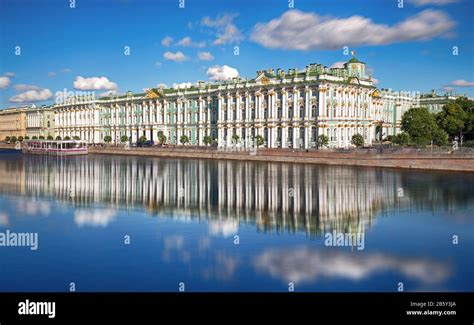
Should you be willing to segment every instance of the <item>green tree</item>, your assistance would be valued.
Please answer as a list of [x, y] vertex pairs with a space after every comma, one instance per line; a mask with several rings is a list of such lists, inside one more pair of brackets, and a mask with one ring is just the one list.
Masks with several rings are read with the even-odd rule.
[[180, 138], [180, 143], [184, 145], [185, 144], [189, 142], [189, 137], [186, 135], [182, 135]]
[[389, 135], [386, 137], [386, 141], [393, 142], [391, 143], [396, 142], [396, 137], [393, 135]]
[[400, 144], [398, 145], [404, 146], [408, 145], [410, 142], [410, 137], [406, 132], [402, 132], [397, 135], [395, 139], [395, 143]]
[[128, 141], [128, 136], [126, 135], [122, 135], [120, 139], [122, 143], [124, 143]]
[[234, 143], [237, 143], [238, 142], [240, 138], [239, 135], [235, 134], [233, 136], [232, 134], [232, 139]]
[[71, 138], [69, 136], [65, 136], [64, 139], [66, 141], [70, 140]]
[[463, 109], [460, 105], [455, 102], [449, 102], [448, 104], [444, 105], [442, 109], [436, 116], [436, 121], [439, 127], [445, 131], [449, 136], [453, 137], [459, 135], [464, 128], [468, 115]]
[[30, 139], [29, 136], [25, 136], [25, 140], [29, 140]]
[[360, 134], [354, 134], [351, 139], [351, 143], [357, 147], [362, 147], [364, 144], [364, 139], [362, 135]]
[[24, 140], [23, 136], [19, 136], [18, 139], [18, 141], [22, 142]]
[[208, 135], [204, 136], [203, 140], [204, 144], [209, 145], [212, 143], [212, 137]]
[[434, 132], [433, 137], [433, 143], [439, 146], [443, 146], [447, 144], [448, 142], [448, 133], [443, 130], [444, 129], [439, 128]]
[[254, 140], [257, 146], [258, 147], [264, 144], [264, 138], [260, 135], [256, 135], [258, 136], [255, 136]]
[[32, 138], [33, 140], [37, 140], [39, 138], [37, 136], [33, 136]]
[[158, 136], [158, 140], [161, 145], [162, 143], [162, 145], [166, 143], [167, 139], [167, 138], [164, 134], [163, 132], [159, 132]]
[[381, 125], [376, 125], [375, 130], [375, 139], [378, 141], [382, 140], [383, 134], [383, 130]]
[[10, 141], [14, 143], [17, 142], [17, 137], [16, 136], [12, 136], [10, 139]]
[[5, 139], [6, 142], [10, 142], [11, 140], [10, 136], [6, 136]]
[[407, 132], [411, 140], [416, 144], [424, 146], [430, 143], [433, 138], [435, 132], [437, 131], [438, 127], [436, 123], [435, 116], [429, 112], [426, 108], [411, 108], [403, 114], [401, 124], [401, 129], [406, 132]]
[[47, 138], [47, 140], [53, 140], [54, 139], [52, 135], [48, 135]]
[[43, 140], [45, 139], [44, 136], [39, 136], [38, 139]]
[[57, 141], [60, 141], [61, 140], [61, 136], [58, 135], [56, 138]]
[[317, 139], [317, 143], [318, 147], [320, 147], [327, 146], [329, 142], [329, 140], [328, 136], [323, 134], [324, 135], [319, 135]]
[[139, 142], [144, 143], [148, 140], [147, 139], [146, 136], [142, 135], [141, 137], [140, 135]]
[[105, 137], [104, 135], [103, 141], [107, 143], [110, 143], [112, 141], [112, 137], [110, 135], [106, 135]]
[[76, 140], [80, 140], [80, 137], [78, 136], [74, 136], [73, 139]]
[[464, 121], [465, 127], [463, 131], [463, 133], [465, 136], [466, 140], [473, 139], [474, 139], [474, 101], [471, 100], [466, 97], [460, 97], [455, 100], [455, 103], [459, 105], [464, 111], [466, 113], [466, 117]]

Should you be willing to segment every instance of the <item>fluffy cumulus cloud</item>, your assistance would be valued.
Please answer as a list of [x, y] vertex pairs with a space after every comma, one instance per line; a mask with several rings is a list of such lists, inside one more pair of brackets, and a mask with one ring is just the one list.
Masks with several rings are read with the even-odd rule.
[[93, 77], [85, 78], [81, 76], [77, 76], [73, 84], [75, 89], [87, 91], [88, 90], [113, 90], [118, 88], [117, 84], [113, 82], [109, 81], [109, 79], [105, 77]]
[[13, 103], [29, 103], [33, 102], [44, 101], [49, 99], [52, 98], [52, 94], [50, 90], [48, 89], [37, 89], [33, 90], [30, 90], [16, 95], [10, 98], [9, 101]]
[[336, 62], [329, 67], [331, 68], [343, 68], [345, 63], [346, 62], [340, 61], [338, 61]]
[[188, 60], [188, 57], [184, 55], [184, 53], [180, 51], [178, 51], [175, 53], [173, 53], [168, 51], [163, 54], [164, 59], [167, 60], [177, 62], [182, 62]]
[[313, 13], [304, 12], [297, 10], [289, 10], [277, 18], [265, 23], [259, 23], [255, 25], [250, 36], [251, 40], [267, 48], [275, 48], [291, 50], [330, 50], [339, 49], [345, 46], [382, 45], [407, 41], [427, 40], [440, 36], [450, 36], [456, 23], [442, 11], [427, 9], [392, 26], [374, 23], [370, 18], [355, 15], [347, 18], [324, 17]]
[[172, 88], [177, 89], [182, 89], [189, 88], [193, 85], [192, 84], [191, 82], [184, 82], [182, 83], [173, 83]]
[[216, 38], [213, 42], [214, 45], [221, 45], [240, 42], [244, 38], [243, 35], [236, 25], [235, 26], [234, 20], [237, 15], [235, 14], [223, 14], [218, 16], [214, 19], [207, 16], [201, 20], [201, 25], [208, 28], [212, 29], [216, 37]]
[[239, 77], [239, 73], [238, 73], [237, 69], [225, 65], [221, 66], [217, 65], [216, 66], [210, 67], [207, 71], [207, 75], [210, 80], [215, 81], [222, 81], [229, 80], [235, 77]]
[[474, 82], [470, 82], [465, 80], [459, 79], [460, 80], [456, 80], [452, 81], [450, 85], [448, 86], [459, 87], [474, 87]]
[[461, 1], [459, 0], [409, 0], [409, 2], [416, 6], [436, 5], [439, 6], [451, 4], [456, 3]]
[[0, 76], [0, 89], [3, 89], [9, 87], [9, 86], [11, 82], [10, 77], [6, 76]]
[[227, 237], [235, 235], [238, 231], [239, 227], [238, 223], [234, 220], [231, 220], [227, 221], [215, 221], [209, 222], [209, 234], [213, 236], [216, 236]]
[[7, 72], [3, 75], [10, 78], [15, 77], [15, 73], [11, 72]]
[[111, 90], [108, 90], [99, 94], [99, 97], [106, 97], [115, 96], [119, 95], [118, 91], [115, 89]]
[[0, 212], [0, 226], [7, 226], [9, 223], [9, 219], [7, 214], [3, 212]]
[[161, 42], [162, 46], [167, 47], [169, 47], [173, 41], [173, 38], [172, 38], [168, 36], [164, 37], [166, 38], [163, 38]]
[[199, 60], [204, 61], [210, 61], [214, 59], [214, 56], [209, 52], [199, 52], [198, 55]]
[[297, 283], [312, 282], [321, 279], [343, 278], [354, 281], [365, 279], [375, 273], [386, 272], [398, 272], [411, 279], [426, 283], [437, 283], [443, 281], [450, 275], [451, 271], [448, 265], [426, 259], [402, 257], [374, 253], [354, 254], [350, 252], [331, 251], [304, 247], [266, 250], [254, 259], [254, 266], [259, 271], [267, 273], [274, 277], [288, 282], [292, 281]]
[[39, 87], [34, 85], [20, 84], [16, 84], [18, 85], [14, 85], [14, 88], [18, 91], [38, 90], [42, 88]]
[[201, 48], [205, 46], [205, 42], [204, 41], [200, 42], [193, 42], [189, 36], [183, 38], [176, 43], [177, 46], [188, 47], [196, 47]]
[[74, 214], [74, 220], [77, 226], [82, 227], [82, 226], [101, 227], [105, 227], [115, 219], [117, 214], [116, 210], [108, 209], [99, 209], [97, 210], [76, 210]]

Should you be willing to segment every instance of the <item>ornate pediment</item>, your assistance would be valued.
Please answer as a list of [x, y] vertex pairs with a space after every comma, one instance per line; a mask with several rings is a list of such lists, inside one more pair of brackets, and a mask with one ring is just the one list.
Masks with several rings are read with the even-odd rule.
[[161, 98], [162, 96], [162, 94], [156, 89], [151, 89], [147, 90], [147, 98], [153, 98], [151, 99], [157, 98]]

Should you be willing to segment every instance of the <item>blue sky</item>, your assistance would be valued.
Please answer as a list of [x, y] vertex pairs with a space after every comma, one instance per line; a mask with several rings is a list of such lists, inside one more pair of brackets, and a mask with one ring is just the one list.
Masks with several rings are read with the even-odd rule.
[[[361, 0], [343, 1], [295, 0], [293, 9], [289, 0], [230, 0], [226, 1], [185, 0], [184, 8], [180, 8], [180, 0], [75, 0], [75, 8], [70, 8], [70, 0], [0, 0], [0, 108], [34, 103], [38, 105], [53, 103], [56, 91], [96, 91], [97, 95], [107, 93], [142, 92], [144, 88], [155, 87], [161, 83], [171, 86], [176, 83], [203, 81], [229, 78], [238, 74], [247, 78], [255, 77], [255, 70], [271, 68], [303, 68], [309, 63], [320, 63], [330, 66], [337, 62], [346, 61], [351, 57], [343, 54], [344, 45], [356, 51], [359, 59], [367, 63], [380, 88], [428, 92], [432, 89], [451, 89], [458, 93], [474, 97], [473, 55], [474, 25], [472, 18], [474, 3], [469, 0], [403, 0], [403, 8], [398, 8], [399, 0]], [[239, 46], [239, 55], [234, 55], [234, 46]], [[453, 55], [453, 46], [458, 48], [458, 55]], [[131, 55], [125, 55], [127, 45]]]

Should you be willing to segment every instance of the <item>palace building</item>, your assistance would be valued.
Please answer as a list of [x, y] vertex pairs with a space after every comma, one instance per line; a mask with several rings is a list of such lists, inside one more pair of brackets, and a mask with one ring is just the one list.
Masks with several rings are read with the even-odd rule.
[[402, 114], [411, 107], [426, 106], [433, 112], [438, 111], [447, 101], [457, 97], [429, 96], [411, 92], [396, 92], [389, 89], [377, 89], [371, 76], [366, 74], [366, 64], [353, 57], [340, 68], [329, 68], [321, 64], [308, 64], [304, 70], [290, 69], [286, 71], [281, 69], [258, 70], [254, 79], [235, 78], [224, 82], [200, 82], [187, 88], [152, 88], [143, 93], [97, 98], [90, 96], [67, 98], [64, 102], [53, 104], [55, 136], [72, 138], [77, 137], [90, 143], [102, 143], [105, 136], [110, 136], [112, 143], [120, 143], [125, 135], [133, 144], [142, 137], [157, 142], [160, 136], [165, 135], [167, 144], [178, 145], [186, 143], [193, 145], [204, 145], [211, 139], [220, 147], [232, 146], [249, 147], [255, 145], [255, 139], [263, 140], [263, 148], [316, 148], [318, 136], [325, 135], [329, 140], [329, 147], [335, 148], [350, 147], [353, 134], [363, 135], [365, 145], [370, 145], [382, 137], [399, 134]]
[[182, 89], [164, 88], [150, 89], [146, 93], [107, 98], [74, 100], [53, 107], [57, 115], [56, 129], [58, 136], [77, 136], [92, 143], [102, 142], [104, 136], [109, 135], [116, 144], [124, 134], [134, 142], [142, 136], [155, 141], [160, 133], [164, 134], [170, 144], [180, 144], [181, 135], [186, 135], [191, 145], [204, 145], [204, 136], [209, 136], [221, 146], [228, 146], [234, 141], [244, 146], [253, 145], [249, 140], [261, 135], [266, 148], [311, 148], [316, 146], [318, 135], [328, 135], [330, 148], [350, 146], [351, 137], [357, 133], [363, 135], [366, 144], [370, 145], [374, 138], [378, 117], [381, 113], [380, 92], [374, 87], [371, 77], [366, 75], [365, 64], [354, 57], [341, 68], [328, 68], [320, 64], [309, 64], [304, 71], [273, 69], [258, 71], [254, 79], [235, 78], [230, 81], [215, 84], [200, 82], [194, 86]]

